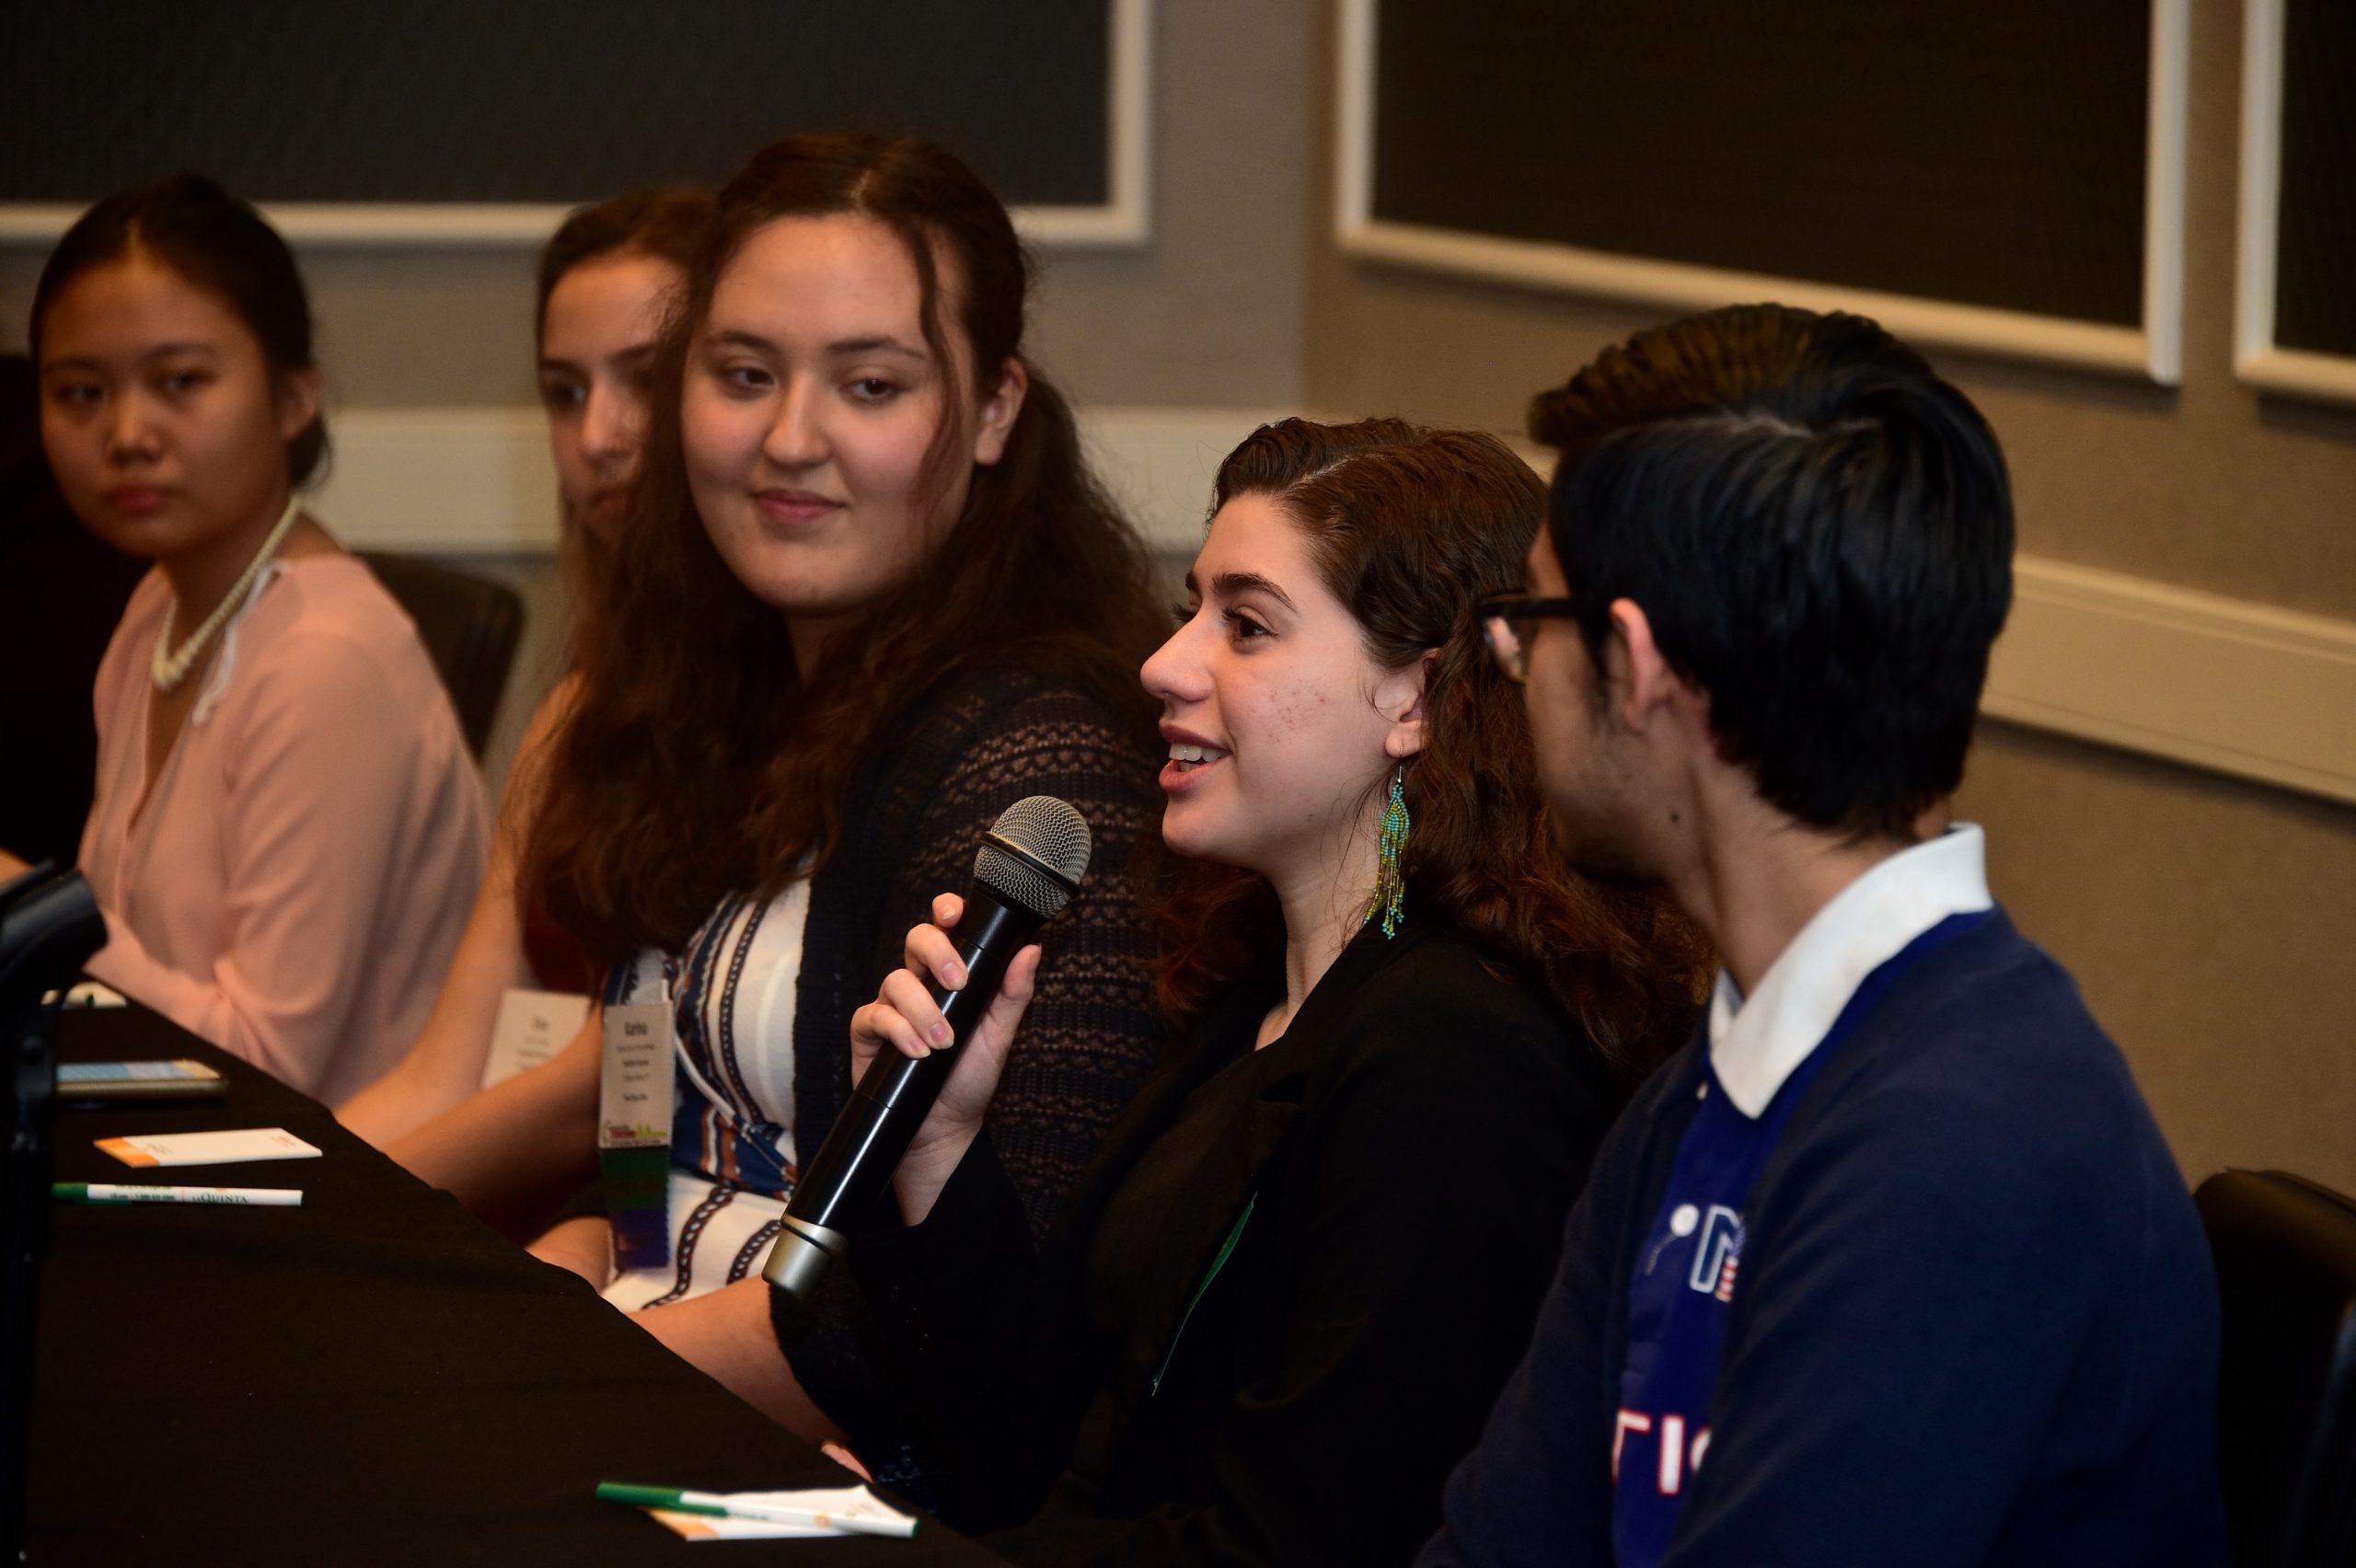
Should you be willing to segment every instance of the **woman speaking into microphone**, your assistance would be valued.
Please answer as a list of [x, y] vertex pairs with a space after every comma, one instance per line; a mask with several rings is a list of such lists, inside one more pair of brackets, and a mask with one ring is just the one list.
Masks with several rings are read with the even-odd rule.
[[[1035, 1247], [988, 1113], [1034, 984], [1034, 956], [1018, 957], [894, 1178], [901, 1227], [855, 1239], [850, 1260], [921, 1398], [907, 1416], [945, 1463], [945, 1515], [1021, 1562], [1403, 1562], [1438, 1523], [1441, 1488], [1521, 1352], [1574, 1196], [1624, 1086], [1680, 1043], [1692, 1017], [1700, 956], [1685, 927], [1655, 897], [1609, 893], [1566, 871], [1549, 841], [1519, 696], [1484, 649], [1475, 603], [1516, 587], [1544, 503], [1536, 476], [1493, 438], [1379, 421], [1330, 428], [1294, 420], [1259, 431], [1227, 458], [1176, 630], [1142, 669], [1162, 712], [1165, 845], [1180, 857], [1159, 982], [1166, 1012], [1192, 1022], [1182, 1049], [1128, 1107], [1053, 1231]], [[963, 985], [953, 943], [962, 901], [945, 894], [852, 1029], [855, 1057], [925, 1054], [949, 1038], [925, 983]]]

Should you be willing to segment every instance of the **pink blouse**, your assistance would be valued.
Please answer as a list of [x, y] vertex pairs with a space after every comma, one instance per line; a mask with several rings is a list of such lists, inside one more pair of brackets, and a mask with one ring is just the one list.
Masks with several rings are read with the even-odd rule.
[[100, 666], [94, 695], [98, 746], [96, 794], [79, 859], [107, 918], [110, 942], [87, 966], [91, 974], [330, 1105], [363, 1088], [392, 1066], [422, 1029], [466, 922], [486, 862], [490, 827], [482, 785], [447, 698], [410, 620], [358, 559], [317, 554], [274, 563], [225, 628], [212, 664], [191, 677], [204, 687], [144, 801], [151, 655], [172, 598], [161, 571], [151, 571], [134, 592]]

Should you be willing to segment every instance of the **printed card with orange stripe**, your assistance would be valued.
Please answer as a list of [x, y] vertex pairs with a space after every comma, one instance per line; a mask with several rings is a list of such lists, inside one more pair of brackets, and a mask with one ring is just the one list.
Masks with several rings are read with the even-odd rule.
[[113, 1137], [95, 1140], [97, 1147], [121, 1162], [133, 1167], [187, 1166], [318, 1158], [322, 1151], [282, 1128], [263, 1128], [154, 1136]]

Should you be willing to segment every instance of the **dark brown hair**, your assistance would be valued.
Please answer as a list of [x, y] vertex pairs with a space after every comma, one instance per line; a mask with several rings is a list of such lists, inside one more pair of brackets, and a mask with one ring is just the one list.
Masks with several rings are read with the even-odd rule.
[[609, 256], [643, 255], [671, 263], [686, 275], [695, 269], [714, 212], [714, 198], [710, 191], [696, 187], [676, 186], [634, 190], [572, 211], [540, 252], [537, 276], [536, 334], [544, 336], [548, 306], [555, 287], [568, 272], [587, 262]]
[[[920, 279], [923, 334], [939, 365], [970, 364], [975, 384], [953, 393], [928, 467], [937, 492], [983, 393], [1021, 350], [1030, 267], [1001, 203], [955, 156], [926, 141], [834, 133], [794, 135], [763, 148], [720, 192], [713, 224], [660, 353], [642, 470], [615, 541], [614, 569], [588, 584], [578, 651], [579, 698], [549, 758], [547, 792], [526, 844], [520, 885], [606, 965], [646, 945], [676, 947], [730, 889], [772, 891], [836, 847], [852, 779], [870, 745], [927, 688], [977, 659], [1023, 651], [1147, 721], [1135, 674], [1156, 626], [1147, 558], [1134, 534], [1088, 471], [1068, 405], [1035, 370], [999, 463], [974, 468], [962, 512], [916, 568], [855, 630], [831, 640], [819, 668], [798, 669], [784, 615], [754, 596], [722, 562], [692, 504], [680, 434], [683, 371], [722, 273], [753, 233], [780, 217], [857, 213], [887, 226], [906, 248]], [[953, 330], [970, 352], [950, 352]]]
[[[1414, 827], [1401, 862], [1408, 880], [1408, 917], [1448, 919], [1498, 955], [1542, 977], [1614, 1069], [1633, 1079], [1680, 1044], [1699, 993], [1703, 951], [1694, 931], [1661, 895], [1609, 889], [1570, 871], [1552, 841], [1521, 697], [1487, 653], [1473, 608], [1482, 598], [1521, 588], [1524, 556], [1544, 515], [1546, 490], [1530, 467], [1493, 436], [1380, 419], [1331, 427], [1296, 419], [1263, 427], [1228, 456], [1216, 477], [1215, 506], [1246, 493], [1269, 497], [1303, 533], [1322, 582], [1357, 620], [1368, 655], [1387, 670], [1432, 655], [1425, 693], [1426, 742], [1405, 770], [1404, 791]], [[1270, 941], [1281, 940], [1280, 917], [1266, 882], [1253, 871], [1200, 866], [1173, 870], [1160, 997], [1172, 1018], [1188, 1018]]]
[[[715, 202], [712, 193], [700, 188], [676, 186], [635, 190], [572, 211], [543, 248], [537, 261], [535, 352], [545, 352], [549, 306], [556, 287], [573, 269], [607, 257], [644, 256], [673, 264], [684, 277], [693, 274], [712, 224]], [[610, 528], [601, 518], [568, 518], [563, 534], [562, 570], [569, 598], [577, 605], [586, 598], [590, 578], [610, 571]]]
[[[205, 176], [183, 172], [157, 183], [110, 196], [93, 205], [68, 228], [44, 264], [33, 295], [29, 331], [31, 356], [38, 366], [44, 319], [57, 295], [86, 272], [137, 255], [151, 259], [224, 302], [253, 334], [274, 379], [314, 368], [313, 325], [306, 294], [294, 258], [283, 238], [255, 209]], [[315, 477], [329, 450], [324, 414], [318, 414], [285, 444], [290, 485], [300, 488]]]

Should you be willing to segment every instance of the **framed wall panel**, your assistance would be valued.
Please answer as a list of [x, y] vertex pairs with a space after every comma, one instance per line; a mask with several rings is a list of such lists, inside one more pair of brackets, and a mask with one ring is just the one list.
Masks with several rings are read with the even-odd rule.
[[324, 8], [292, 0], [92, 0], [29, 7], [14, 19], [0, 81], [0, 239], [49, 241], [95, 196], [183, 167], [203, 168], [261, 204], [291, 239], [368, 244], [538, 243], [570, 206], [640, 184], [722, 179], [756, 144], [788, 131], [820, 125], [923, 133], [956, 147], [1005, 198], [1030, 236], [1055, 246], [1128, 246], [1147, 238], [1150, 0], [1029, 0], [1011, 7], [944, 0], [713, 0], [672, 9], [629, 0], [385, 0]]
[[2244, 380], [2271, 391], [2356, 402], [2356, 7], [2342, 0], [2246, 0], [2235, 340], [2236, 371]]
[[1866, 312], [1910, 339], [2176, 382], [2180, 379], [2185, 111], [2189, 0], [1939, 0], [1894, 7], [1882, 0], [1341, 0], [1336, 236], [1352, 255], [1688, 310], [1759, 298]]

